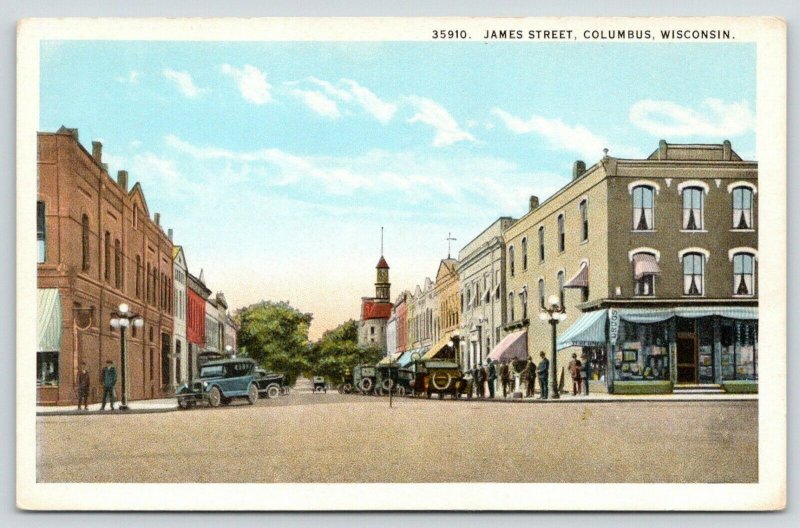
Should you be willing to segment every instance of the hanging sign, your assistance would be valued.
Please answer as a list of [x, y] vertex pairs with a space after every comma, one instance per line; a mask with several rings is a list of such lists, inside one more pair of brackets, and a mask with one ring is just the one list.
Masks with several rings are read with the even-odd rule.
[[610, 308], [609, 313], [609, 339], [611, 344], [616, 343], [618, 335], [619, 325], [620, 320], [618, 311]]

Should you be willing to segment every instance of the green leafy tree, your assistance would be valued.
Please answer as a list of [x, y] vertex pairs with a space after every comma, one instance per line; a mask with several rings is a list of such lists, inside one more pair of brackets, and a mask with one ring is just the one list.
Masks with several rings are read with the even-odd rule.
[[284, 373], [289, 384], [293, 384], [299, 375], [309, 368], [309, 351], [308, 330], [312, 320], [312, 314], [301, 312], [286, 302], [263, 301], [237, 311], [236, 319], [240, 326], [239, 336], [239, 344], [244, 355], [253, 359], [267, 370]]
[[358, 342], [358, 330], [357, 321], [349, 320], [337, 327], [325, 332], [318, 342], [313, 345], [309, 356], [313, 357], [315, 374], [324, 376], [336, 383], [341, 382], [346, 376], [348, 372], [352, 372], [353, 367], [360, 364], [376, 364], [384, 355], [378, 347], [359, 347]]

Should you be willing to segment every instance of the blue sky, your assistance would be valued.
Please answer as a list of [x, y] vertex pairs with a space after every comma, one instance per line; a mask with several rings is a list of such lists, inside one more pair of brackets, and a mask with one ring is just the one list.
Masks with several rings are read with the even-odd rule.
[[386, 228], [385, 255], [391, 267], [392, 297], [435, 274], [439, 259], [446, 257], [448, 231], [456, 237], [453, 253], [499, 216], [524, 214], [529, 194], [545, 198], [569, 180], [574, 159], [597, 162], [604, 148], [617, 157], [643, 157], [654, 151], [660, 138], [673, 142], [718, 142], [727, 138], [745, 159], [755, 158], [755, 46], [747, 44], [445, 43], [409, 42], [243, 42], [51, 41], [42, 43], [40, 130], [53, 131], [61, 126], [76, 127], [85, 146], [100, 138], [111, 173], [124, 168], [143, 186], [151, 213], [161, 212], [162, 224], [175, 230], [175, 242], [184, 246], [191, 272], [203, 270], [211, 289], [224, 291], [234, 307], [264, 299], [282, 299], [315, 314], [312, 337], [358, 313], [360, 296], [373, 294], [374, 268], [380, 253], [380, 225]]

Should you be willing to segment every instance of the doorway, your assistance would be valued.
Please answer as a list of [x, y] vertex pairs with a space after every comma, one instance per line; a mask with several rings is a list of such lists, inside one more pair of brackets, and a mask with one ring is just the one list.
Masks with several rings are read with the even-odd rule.
[[678, 333], [676, 342], [677, 348], [676, 354], [677, 384], [697, 384], [697, 336], [693, 333]]

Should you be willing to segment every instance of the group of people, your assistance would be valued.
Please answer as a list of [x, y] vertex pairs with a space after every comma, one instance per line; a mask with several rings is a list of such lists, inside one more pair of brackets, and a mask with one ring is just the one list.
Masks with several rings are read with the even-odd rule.
[[[489, 397], [495, 398], [496, 384], [499, 375], [503, 398], [507, 398], [513, 391], [515, 387], [515, 377], [519, 376], [521, 383], [525, 382], [525, 397], [534, 398], [537, 380], [539, 385], [540, 399], [548, 399], [550, 363], [544, 351], [540, 351], [538, 364], [530, 357], [526, 360], [516, 360], [499, 363], [489, 358], [484, 365], [476, 365], [465, 373], [465, 377], [471, 378], [473, 387], [476, 397], [481, 398]], [[580, 394], [589, 394], [588, 375], [588, 360], [584, 354], [580, 360], [574, 352], [567, 369], [573, 382], [572, 393], [574, 397]]]
[[[115, 389], [117, 381], [117, 375], [116, 368], [112, 360], [107, 360], [105, 367], [101, 370], [100, 380], [103, 390], [103, 398], [100, 410], [105, 410], [106, 404], [109, 401], [111, 410], [115, 410]], [[91, 378], [85, 362], [82, 362], [77, 381], [78, 405], [78, 410], [88, 410], [88, 402], [90, 391]]]

